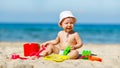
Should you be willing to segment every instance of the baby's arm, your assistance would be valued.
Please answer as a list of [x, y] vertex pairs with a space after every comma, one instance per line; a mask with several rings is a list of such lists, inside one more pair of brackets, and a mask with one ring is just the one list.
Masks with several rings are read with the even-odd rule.
[[81, 39], [78, 33], [75, 34], [75, 39], [77, 43], [74, 47], [74, 49], [78, 49], [78, 48], [82, 47], [83, 44]]

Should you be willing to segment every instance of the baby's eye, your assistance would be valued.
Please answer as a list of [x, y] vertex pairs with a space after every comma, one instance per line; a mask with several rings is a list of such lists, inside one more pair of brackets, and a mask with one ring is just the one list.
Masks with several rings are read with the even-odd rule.
[[67, 24], [68, 24], [68, 22], [64, 23]]
[[73, 24], [73, 22], [70, 22], [70, 24]]

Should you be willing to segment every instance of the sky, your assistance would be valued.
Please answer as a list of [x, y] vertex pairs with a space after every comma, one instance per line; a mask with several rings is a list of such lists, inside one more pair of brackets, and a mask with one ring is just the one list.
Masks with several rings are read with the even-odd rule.
[[59, 20], [59, 16], [60, 12], [68, 10], [72, 12], [75, 17], [77, 18], [77, 22], [80, 23], [104, 23], [113, 24], [115, 23], [120, 24], [120, 0], [0, 0], [0, 23], [4, 22], [11, 23], [9, 22], [14, 22], [19, 23], [17, 22], [36, 23], [41, 23], [45, 22], [50, 23], [57, 23]]

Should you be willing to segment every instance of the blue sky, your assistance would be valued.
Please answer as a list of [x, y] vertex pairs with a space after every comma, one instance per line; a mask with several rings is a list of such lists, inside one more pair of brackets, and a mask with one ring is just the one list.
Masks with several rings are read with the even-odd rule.
[[61, 11], [68, 10], [72, 11], [75, 16], [76, 16], [77, 20], [77, 22], [82, 23], [119, 23], [120, 25], [120, 0], [0, 0], [0, 22], [49, 22], [53, 22], [57, 23], [59, 20], [59, 15]]

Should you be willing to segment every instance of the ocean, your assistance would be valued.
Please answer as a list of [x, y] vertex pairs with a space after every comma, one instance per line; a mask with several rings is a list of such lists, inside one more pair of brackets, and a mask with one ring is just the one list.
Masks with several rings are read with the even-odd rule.
[[[58, 24], [41, 24], [35, 23], [37, 24], [29, 23], [30, 24], [24, 23], [9, 23], [11, 24], [5, 23], [0, 23], [0, 42], [44, 42], [50, 40], [52, 40], [56, 38], [57, 34], [60, 30], [61, 30], [63, 29], [59, 27]], [[120, 42], [120, 23], [119, 25], [115, 24], [75, 24], [74, 29], [74, 31], [78, 32], [83, 42], [83, 43], [87, 43], [102, 44], [115, 44], [113, 43], [119, 44]]]

